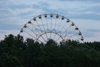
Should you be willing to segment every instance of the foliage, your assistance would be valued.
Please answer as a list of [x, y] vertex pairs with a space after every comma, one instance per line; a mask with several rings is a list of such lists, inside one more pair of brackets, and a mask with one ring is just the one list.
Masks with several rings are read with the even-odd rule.
[[63, 41], [58, 44], [54, 41], [53, 40], [49, 40], [46, 44], [35, 42], [34, 40], [30, 39], [28, 39], [24, 40], [22, 36], [18, 35], [19, 36], [14, 36], [10, 34], [10, 35], [5, 38], [4, 40], [0, 41], [0, 67], [100, 67], [100, 42], [89, 42], [81, 43], [76, 41], [66, 40], [68, 41]]

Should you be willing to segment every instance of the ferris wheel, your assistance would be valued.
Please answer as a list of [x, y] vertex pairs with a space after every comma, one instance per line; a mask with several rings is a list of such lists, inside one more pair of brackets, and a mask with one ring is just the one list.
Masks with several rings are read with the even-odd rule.
[[31, 38], [35, 40], [36, 41], [45, 43], [46, 42], [50, 39], [55, 40], [53, 41], [59, 42], [63, 40], [70, 40], [68, 39], [73, 40], [83, 41], [84, 39], [81, 32], [77, 26], [76, 26], [74, 22], [64, 16], [63, 16], [56, 14], [41, 14], [43, 15], [39, 15], [35, 17], [30, 20], [25, 24], [24, 23], [23, 29], [22, 27], [19, 34], [23, 36], [25, 38]]

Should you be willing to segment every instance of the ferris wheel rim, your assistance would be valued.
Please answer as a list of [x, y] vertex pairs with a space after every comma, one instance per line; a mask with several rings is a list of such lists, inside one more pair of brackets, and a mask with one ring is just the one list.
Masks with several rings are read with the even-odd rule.
[[46, 32], [42, 33], [42, 34], [38, 36], [37, 40], [43, 35], [48, 33], [52, 33], [58, 35], [60, 37], [61, 37], [62, 40], [64, 40], [62, 36], [59, 34], [55, 32]]
[[[79, 33], [79, 34], [81, 37], [82, 42], [84, 39], [82, 34], [80, 30], [75, 24], [75, 23], [66, 17], [58, 14], [54, 14], [52, 13], [50, 14], [41, 14], [37, 16], [33, 17], [33, 19], [29, 20], [25, 25], [30, 24], [28, 22], [31, 21], [29, 22], [34, 21], [38, 21], [35, 19], [40, 18], [41, 20], [43, 15], [45, 19], [46, 18], [49, 17], [47, 16], [54, 17], [55, 15], [56, 19], [58, 15], [59, 16], [58, 19], [60, 16], [60, 19], [65, 20], [66, 19], [67, 20], [66, 23], [68, 20], [68, 24], [70, 22], [72, 26], [74, 25], [76, 29]], [[39, 35], [41, 36], [37, 37], [39, 38], [46, 33], [55, 33], [53, 32], [45, 32]], [[22, 29], [26, 28], [23, 26], [24, 27], [20, 29]], [[20, 31], [19, 35], [21, 33]], [[38, 40], [38, 39], [37, 38], [37, 40]]]

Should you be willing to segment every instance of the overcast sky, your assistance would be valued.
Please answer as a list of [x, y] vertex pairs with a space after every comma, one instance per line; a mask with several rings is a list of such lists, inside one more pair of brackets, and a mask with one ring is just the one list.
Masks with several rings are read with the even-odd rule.
[[10, 33], [13, 34], [17, 35], [19, 31], [26, 22], [31, 19], [35, 16], [40, 15], [38, 14], [50, 13], [54, 13], [62, 15], [71, 19], [80, 29], [83, 34], [83, 35], [85, 39], [85, 41], [100, 41], [100, 1], [98, 0], [82, 0], [84, 1], [80, 0], [0, 0], [0, 36], [2, 37], [3, 35], [10, 34]]

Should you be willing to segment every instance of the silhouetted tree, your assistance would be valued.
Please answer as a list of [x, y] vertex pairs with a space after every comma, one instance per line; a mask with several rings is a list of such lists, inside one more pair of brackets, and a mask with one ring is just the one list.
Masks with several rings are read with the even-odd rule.
[[11, 34], [7, 36], [6, 37], [4, 40], [0, 41], [0, 67], [100, 67], [100, 42], [91, 42], [79, 43], [81, 42], [71, 40], [63, 41], [59, 43], [57, 43], [51, 39], [46, 42], [47, 43], [41, 43], [33, 41], [35, 40], [29, 39], [24, 40], [22, 36], [19, 35], [15, 36]]

